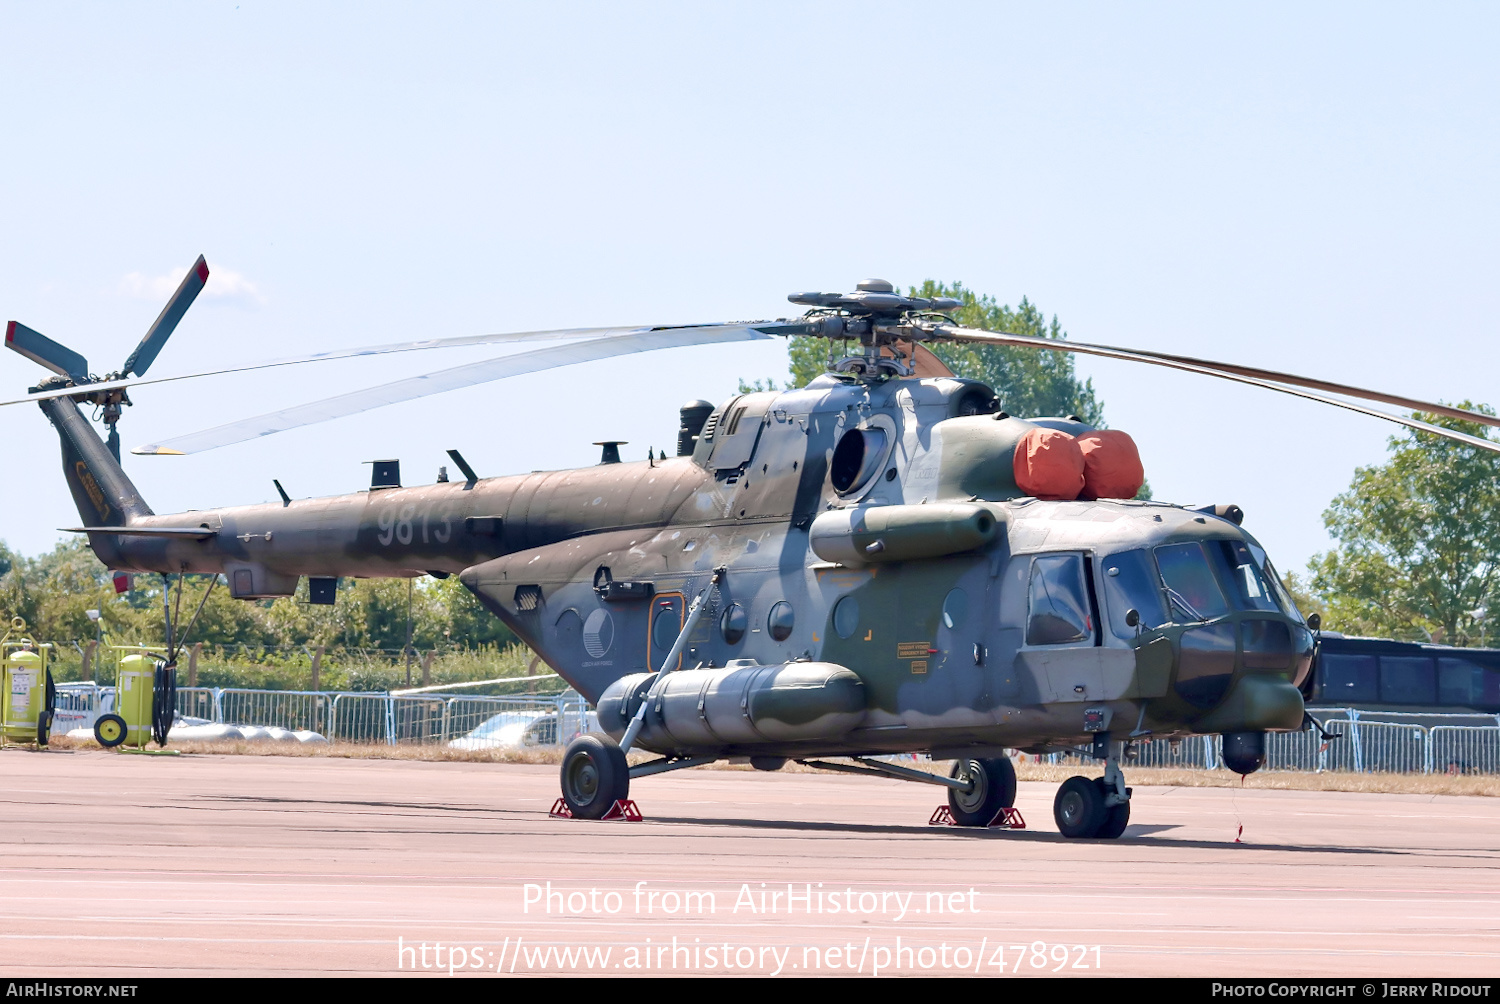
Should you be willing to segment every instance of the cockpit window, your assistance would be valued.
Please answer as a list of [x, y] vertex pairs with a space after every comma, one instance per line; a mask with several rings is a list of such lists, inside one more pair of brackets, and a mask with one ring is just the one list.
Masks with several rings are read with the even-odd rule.
[[1141, 628], [1154, 628], [1169, 620], [1156, 573], [1145, 550], [1134, 550], [1108, 556], [1101, 563], [1108, 615], [1113, 632], [1119, 637], [1129, 639], [1136, 636], [1138, 629], [1126, 624], [1126, 615], [1131, 608], [1138, 612]]
[[1029, 589], [1029, 612], [1026, 639], [1027, 645], [1049, 645], [1083, 641], [1092, 638], [1093, 631], [1084, 581], [1082, 556], [1078, 554], [1040, 555], [1033, 560]]
[[1218, 585], [1203, 548], [1199, 543], [1185, 543], [1159, 546], [1154, 550], [1175, 619], [1183, 621], [1204, 621], [1223, 616], [1230, 610]]
[[1281, 612], [1246, 542], [1242, 540], [1208, 541], [1204, 546], [1230, 585], [1230, 595], [1237, 609], [1254, 611]]
[[1285, 613], [1300, 621], [1304, 620], [1290, 593], [1286, 588], [1264, 550], [1254, 543], [1246, 543], [1256, 563], [1261, 569], [1262, 577], [1269, 587], [1272, 594]]

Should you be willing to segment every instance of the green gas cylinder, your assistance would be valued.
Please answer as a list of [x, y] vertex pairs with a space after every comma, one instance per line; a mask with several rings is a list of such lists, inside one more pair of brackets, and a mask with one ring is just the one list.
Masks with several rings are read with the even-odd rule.
[[36, 742], [38, 715], [45, 712], [45, 663], [41, 655], [33, 650], [21, 648], [11, 650], [3, 662], [3, 690], [0, 695], [3, 700], [3, 738], [5, 742]]
[[144, 748], [151, 738], [154, 686], [155, 659], [146, 654], [129, 654], [120, 659], [118, 670], [115, 712], [124, 720], [126, 727], [125, 745]]

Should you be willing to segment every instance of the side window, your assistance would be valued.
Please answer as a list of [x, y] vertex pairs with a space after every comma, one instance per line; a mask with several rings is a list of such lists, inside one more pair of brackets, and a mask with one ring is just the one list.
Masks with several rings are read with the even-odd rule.
[[1047, 645], [1086, 641], [1092, 637], [1093, 631], [1085, 582], [1083, 557], [1078, 554], [1040, 555], [1033, 560], [1029, 583], [1029, 608], [1026, 636], [1027, 645]]
[[1108, 618], [1115, 634], [1122, 639], [1133, 639], [1138, 631], [1126, 623], [1126, 615], [1131, 608], [1137, 610], [1143, 628], [1154, 628], [1169, 620], [1163, 601], [1159, 580], [1146, 550], [1138, 549], [1108, 556], [1101, 561]]

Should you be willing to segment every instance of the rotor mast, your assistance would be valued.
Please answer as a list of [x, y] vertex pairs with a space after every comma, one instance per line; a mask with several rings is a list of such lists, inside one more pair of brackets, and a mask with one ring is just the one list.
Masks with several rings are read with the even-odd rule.
[[[892, 283], [882, 279], [866, 279], [857, 283], [855, 293], [802, 292], [788, 295], [789, 302], [814, 308], [803, 320], [809, 335], [841, 340], [856, 339], [861, 347], [861, 354], [847, 356], [834, 365], [835, 371], [872, 379], [911, 376], [912, 368], [909, 356], [903, 357], [899, 344], [931, 337], [938, 323], [951, 322], [945, 314], [962, 305], [962, 301], [949, 297], [909, 297], [896, 292]], [[891, 355], [882, 354], [887, 347]]]

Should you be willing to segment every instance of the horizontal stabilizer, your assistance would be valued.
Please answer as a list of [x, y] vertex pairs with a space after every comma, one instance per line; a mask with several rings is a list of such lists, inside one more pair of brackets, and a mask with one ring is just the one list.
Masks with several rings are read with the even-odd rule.
[[95, 526], [88, 527], [59, 528], [60, 532], [83, 533], [105, 533], [118, 535], [151, 536], [174, 538], [190, 538], [203, 539], [217, 535], [217, 530], [205, 527], [141, 527], [119, 526]]
[[85, 357], [16, 321], [10, 321], [7, 326], [5, 340], [6, 346], [33, 361], [61, 375], [69, 377], [87, 377], [88, 365]]

